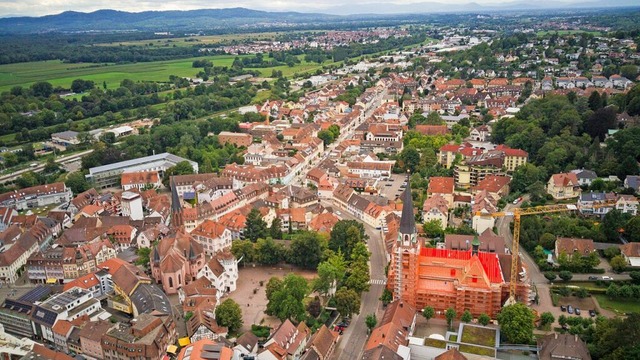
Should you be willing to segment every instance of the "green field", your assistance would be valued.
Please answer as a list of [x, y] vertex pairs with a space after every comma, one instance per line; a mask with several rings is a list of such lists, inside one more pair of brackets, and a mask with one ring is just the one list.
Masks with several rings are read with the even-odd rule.
[[[87, 80], [92, 80], [100, 87], [105, 81], [108, 88], [117, 88], [123, 79], [130, 79], [134, 81], [153, 81], [164, 82], [168, 81], [170, 75], [185, 77], [193, 77], [202, 69], [192, 68], [192, 62], [197, 59], [207, 59], [212, 61], [215, 66], [231, 66], [236, 55], [217, 55], [215, 56], [183, 59], [118, 65], [114, 64], [94, 64], [90, 63], [74, 64], [65, 63], [56, 60], [50, 61], [21, 63], [0, 65], [0, 92], [8, 91], [14, 86], [18, 85], [26, 87], [38, 81], [49, 81], [52, 85], [69, 88], [73, 80], [81, 78]], [[292, 67], [286, 65], [266, 68], [244, 68], [248, 70], [258, 70], [263, 77], [270, 77], [273, 70], [282, 70], [283, 76], [291, 78], [293, 74], [312, 73], [326, 65], [335, 64], [329, 60], [320, 65], [313, 62], [307, 62], [302, 59], [305, 55], [300, 55], [302, 62]], [[252, 55], [240, 55], [240, 57], [250, 56]]]
[[623, 313], [627, 313], [631, 312], [640, 313], [640, 303], [636, 300], [624, 300], [620, 299], [614, 300], [605, 295], [597, 294], [598, 295], [593, 295], [597, 300], [600, 306], [604, 309], [610, 310], [615, 312], [619, 314]]
[[168, 81], [170, 75], [186, 77], [193, 77], [201, 70], [192, 67], [192, 62], [197, 59], [209, 59], [217, 66], [231, 66], [235, 57], [231, 54], [206, 57], [118, 65], [112, 64], [92, 64], [88, 63], [78, 64], [70, 64], [55, 60], [39, 62], [34, 62], [0, 65], [0, 92], [6, 91], [15, 85], [28, 86], [37, 81], [49, 81], [52, 85], [69, 88], [72, 81], [79, 78], [94, 81], [99, 86], [106, 81], [108, 88], [117, 88], [123, 79], [130, 79], [134, 81]]

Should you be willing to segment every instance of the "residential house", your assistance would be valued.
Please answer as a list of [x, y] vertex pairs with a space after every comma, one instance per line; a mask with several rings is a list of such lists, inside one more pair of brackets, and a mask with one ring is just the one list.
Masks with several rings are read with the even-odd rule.
[[37, 208], [50, 205], [66, 203], [70, 201], [72, 196], [72, 192], [62, 181], [56, 183], [48, 184], [25, 188], [1, 194], [0, 195], [0, 206], [11, 207], [20, 210], [28, 210], [32, 208]]
[[575, 173], [561, 173], [552, 175], [547, 184], [547, 193], [557, 200], [573, 198], [580, 196], [581, 190], [577, 177]]
[[488, 229], [494, 229], [496, 219], [491, 215], [499, 210], [498, 209], [497, 205], [499, 198], [484, 190], [483, 190], [476, 193], [474, 197], [471, 212], [473, 214], [472, 221], [472, 228], [478, 233], [482, 233]]
[[18, 213], [15, 209], [9, 207], [0, 207], [0, 232], [4, 231], [4, 230], [12, 224], [12, 220], [16, 215], [17, 217]]
[[237, 285], [238, 275], [238, 264], [239, 260], [229, 251], [224, 251], [215, 254], [202, 268], [196, 277], [206, 277], [218, 291], [219, 297], [230, 292], [235, 291]]
[[509, 184], [511, 180], [510, 176], [500, 175], [487, 175], [485, 178], [478, 182], [476, 186], [472, 188], [472, 193], [476, 193], [482, 191], [486, 191], [490, 194], [497, 198], [502, 198], [508, 196], [509, 192]]
[[102, 349], [106, 359], [130, 359], [134, 358], [146, 360], [160, 360], [166, 357], [166, 353], [168, 346], [174, 344], [177, 340], [175, 325], [172, 315], [155, 312], [141, 314], [128, 324], [120, 322], [102, 336]]
[[640, 243], [635, 243], [631, 242], [633, 243], [628, 243], [620, 246], [621, 253], [629, 265], [635, 267], [640, 267]]
[[[408, 339], [413, 333], [415, 327], [417, 310], [407, 302], [403, 300], [396, 300], [388, 305], [382, 318], [378, 326], [372, 330], [371, 334], [365, 346], [365, 355], [370, 351], [380, 347], [384, 347], [401, 356], [401, 358], [408, 359], [410, 352], [408, 345]], [[374, 359], [371, 355], [367, 355], [366, 359]]]
[[209, 220], [205, 220], [192, 231], [191, 234], [202, 246], [207, 256], [211, 256], [216, 253], [231, 249], [232, 235], [230, 230], [220, 223]]
[[597, 175], [594, 171], [590, 170], [580, 169], [575, 169], [577, 170], [573, 170], [570, 172], [576, 174], [577, 179], [580, 186], [590, 186], [593, 181], [593, 180], [597, 179]]
[[219, 342], [208, 339], [204, 339], [193, 342], [182, 348], [176, 359], [179, 360], [193, 360], [197, 359], [218, 360], [229, 360], [236, 359], [233, 349], [225, 345], [224, 342]]
[[557, 259], [562, 253], [564, 253], [569, 256], [572, 256], [575, 252], [583, 256], [587, 256], [594, 252], [595, 248], [593, 240], [591, 239], [568, 238], [558, 237], [555, 243], [555, 255]]
[[[438, 194], [436, 194], [426, 199], [423, 205], [422, 214], [423, 220], [425, 223], [431, 221], [439, 221], [442, 229], [446, 228], [448, 224], [448, 218], [449, 202], [445, 198]], [[412, 204], [403, 204], [403, 206], [407, 206]]]
[[85, 357], [89, 357], [97, 359], [105, 359], [101, 344], [103, 335], [116, 325], [110, 321], [100, 320], [102, 321], [93, 321], [86, 323], [79, 333], [79, 337], [81, 346], [82, 353]]
[[65, 147], [65, 148], [69, 146], [76, 145], [80, 144], [79, 133], [74, 131], [63, 131], [65, 132], [53, 133], [51, 135], [51, 141], [55, 144]]
[[455, 186], [455, 182], [453, 177], [431, 177], [429, 180], [429, 186], [428, 184], [427, 194], [428, 198], [429, 198], [435, 195], [439, 195], [446, 200], [449, 208], [453, 208], [453, 197]]
[[538, 351], [538, 359], [543, 360], [569, 359], [574, 360], [592, 360], [586, 343], [580, 339], [579, 335], [553, 333], [542, 337], [539, 337], [537, 341]]
[[640, 192], [640, 176], [633, 175], [629, 175], [625, 178], [624, 183], [624, 187], [633, 189], [636, 192]]
[[161, 187], [162, 185], [161, 179], [158, 171], [140, 171], [138, 172], [128, 172], [122, 173], [120, 182], [123, 190], [128, 191], [134, 189], [140, 190], [144, 190], [152, 188], [156, 189]]
[[484, 142], [489, 141], [489, 139], [491, 135], [491, 128], [487, 125], [482, 125], [480, 126], [475, 128], [470, 131], [470, 133], [469, 138], [474, 141]]
[[[480, 236], [470, 235], [446, 234], [445, 237], [443, 247], [448, 250], [453, 250], [468, 251], [472, 250], [472, 244], [477, 237], [479, 244], [478, 250], [489, 253], [508, 254], [509, 250], [506, 246], [505, 240], [504, 238], [493, 233], [492, 229], [487, 229], [481, 233]], [[442, 246], [439, 243], [438, 246]]]
[[595, 192], [591, 191], [589, 192], [584, 192], [580, 194], [577, 204], [578, 209], [582, 214], [589, 215], [596, 215], [603, 216], [615, 207], [612, 203], [610, 206], [603, 206], [604, 203], [616, 200], [616, 195], [613, 193]]
[[618, 197], [615, 207], [618, 210], [624, 213], [627, 213], [636, 216], [638, 213], [638, 208], [639, 202], [636, 197], [632, 195], [628, 195], [620, 194]]
[[264, 349], [255, 357], [259, 360], [291, 360], [298, 359], [307, 345], [311, 335], [311, 330], [306, 326], [305, 322], [300, 322], [297, 327], [287, 318], [270, 337], [264, 344]]
[[251, 332], [244, 332], [236, 341], [236, 345], [234, 348], [234, 352], [239, 352], [241, 357], [244, 355], [246, 359], [246, 355], [256, 355], [259, 347], [259, 341], [258, 337]]
[[339, 338], [339, 334], [328, 329], [326, 325], [323, 324], [318, 330], [310, 339], [300, 359], [303, 360], [327, 360], [331, 358]]

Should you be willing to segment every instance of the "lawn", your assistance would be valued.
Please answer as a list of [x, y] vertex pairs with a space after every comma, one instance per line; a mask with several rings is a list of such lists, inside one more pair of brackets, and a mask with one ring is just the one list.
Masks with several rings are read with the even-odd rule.
[[429, 346], [437, 348], [446, 348], [446, 342], [442, 340], [437, 339], [427, 338], [425, 341], [424, 345], [427, 346]]
[[597, 294], [593, 295], [597, 300], [600, 306], [605, 309], [613, 311], [617, 313], [626, 313], [633, 312], [640, 313], [640, 303], [636, 300], [624, 300], [620, 299], [612, 300], [607, 295]]
[[468, 353], [475, 354], [483, 356], [495, 357], [495, 351], [494, 349], [486, 348], [475, 346], [463, 344], [459, 346], [459, 351], [464, 353]]
[[495, 345], [495, 341], [496, 333], [495, 329], [486, 328], [474, 326], [464, 325], [462, 332], [461, 342], [464, 343], [474, 344], [492, 347], [496, 346]]
[[207, 59], [212, 61], [215, 66], [231, 66], [235, 57], [231, 55], [219, 55], [215, 56], [151, 62], [124, 64], [98, 64], [90, 63], [72, 64], [64, 63], [58, 60], [0, 65], [0, 92], [9, 90], [15, 85], [28, 86], [37, 81], [49, 81], [52, 85], [69, 88], [73, 80], [80, 78], [87, 80], [93, 80], [99, 86], [106, 82], [108, 88], [117, 88], [122, 80], [127, 78], [136, 81], [168, 81], [170, 75], [186, 77], [193, 77], [200, 69], [192, 68], [192, 62], [197, 59]]

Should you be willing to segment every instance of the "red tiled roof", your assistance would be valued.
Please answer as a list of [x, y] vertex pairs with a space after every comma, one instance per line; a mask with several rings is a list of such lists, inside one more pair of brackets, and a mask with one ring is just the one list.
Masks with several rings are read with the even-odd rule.
[[[483, 269], [491, 283], [501, 283], [504, 281], [502, 274], [498, 256], [494, 253], [479, 252], [478, 257]], [[429, 257], [442, 259], [445, 263], [447, 259], [458, 260], [470, 260], [472, 257], [472, 251], [449, 250], [432, 248], [422, 248], [420, 256], [423, 257]]]
[[453, 177], [431, 177], [429, 181], [428, 192], [430, 194], [453, 194], [455, 181]]

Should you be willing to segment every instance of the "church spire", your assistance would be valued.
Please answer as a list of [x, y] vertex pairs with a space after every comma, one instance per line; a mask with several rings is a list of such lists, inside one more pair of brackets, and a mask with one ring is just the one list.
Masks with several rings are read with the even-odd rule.
[[415, 217], [413, 211], [413, 205], [411, 192], [410, 179], [410, 175], [408, 172], [407, 177], [407, 185], [404, 192], [402, 196], [402, 201], [403, 205], [399, 229], [399, 232], [403, 234], [415, 234], [416, 232]]

